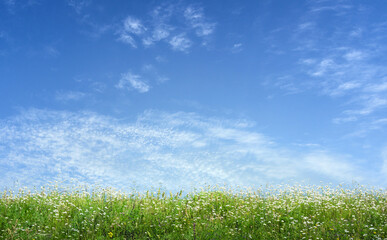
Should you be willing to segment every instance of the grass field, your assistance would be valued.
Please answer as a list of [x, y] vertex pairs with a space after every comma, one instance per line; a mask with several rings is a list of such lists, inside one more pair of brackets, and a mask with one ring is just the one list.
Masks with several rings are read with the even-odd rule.
[[5, 191], [0, 198], [0, 239], [202, 239], [387, 239], [387, 191], [383, 189], [373, 189], [356, 185], [351, 187], [307, 186], [281, 186], [250, 190], [234, 190], [218, 187], [210, 187], [185, 194], [181, 192], [174, 194], [160, 191], [140, 193], [136, 192], [124, 193], [109, 189], [95, 188], [91, 190], [84, 187], [74, 187], [66, 189], [56, 186], [47, 187], [32, 191], [23, 188], [16, 193]]

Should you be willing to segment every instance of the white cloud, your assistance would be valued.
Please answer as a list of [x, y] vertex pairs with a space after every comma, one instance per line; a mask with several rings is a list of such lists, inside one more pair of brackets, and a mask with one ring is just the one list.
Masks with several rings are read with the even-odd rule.
[[298, 31], [303, 31], [313, 29], [315, 27], [315, 23], [311, 22], [304, 22], [306, 23], [299, 24], [298, 27]]
[[[349, 5], [341, 4], [336, 1], [331, 1], [333, 2], [326, 1], [328, 2], [324, 2], [321, 4], [318, 2], [315, 3], [317, 4], [313, 4], [310, 11], [312, 13], [317, 13], [325, 11], [332, 11], [337, 13], [335, 14], [341, 15], [345, 14], [347, 11], [353, 8], [353, 6]], [[334, 4], [331, 4], [332, 3]]]
[[310, 65], [312, 65], [316, 63], [316, 61], [317, 60], [313, 59], [307, 58], [309, 59], [301, 59], [299, 62], [303, 64]]
[[132, 74], [131, 72], [127, 72], [127, 73], [121, 75], [121, 78], [117, 84], [116, 87], [120, 89], [126, 89], [131, 90], [129, 89], [134, 89], [141, 93], [144, 93], [149, 91], [150, 90], [150, 86], [142, 79], [140, 75]]
[[[145, 47], [150, 47], [159, 42], [165, 42], [171, 45], [173, 50], [185, 52], [195, 43], [186, 35], [192, 35], [191, 32], [202, 39], [202, 46], [207, 45], [210, 35], [213, 34], [215, 27], [215, 23], [208, 22], [203, 13], [203, 8], [195, 8], [191, 6], [186, 8], [171, 4], [162, 4], [162, 5], [153, 9], [148, 16], [144, 16], [140, 19], [129, 16], [124, 20], [123, 24], [118, 31], [118, 40], [128, 44], [135, 48], [137, 47], [136, 41], [140, 40]], [[176, 20], [182, 19], [184, 21], [171, 21]]]
[[170, 80], [168, 77], [164, 76], [157, 76], [156, 80], [158, 83], [162, 83], [166, 82]]
[[69, 6], [73, 8], [76, 12], [77, 14], [81, 14], [82, 10], [91, 4], [91, 0], [68, 0], [67, 2]]
[[76, 112], [52, 111], [31, 109], [15, 117], [0, 121], [0, 173], [3, 177], [0, 181], [0, 186], [12, 185], [11, 179], [18, 179], [21, 184], [34, 185], [44, 184], [50, 180], [77, 178], [87, 182], [99, 182], [105, 185], [111, 185], [124, 189], [130, 188], [129, 184], [134, 182], [141, 187], [157, 186], [160, 182], [166, 187], [173, 190], [178, 188], [205, 183], [211, 184], [224, 183], [231, 185], [253, 186], [268, 183], [278, 183], [292, 179], [298, 181], [308, 178], [317, 184], [320, 180], [335, 181], [367, 180], [368, 175], [375, 174], [370, 170], [361, 171], [351, 158], [307, 148], [297, 152], [287, 150], [260, 133], [253, 131], [245, 121], [217, 118], [209, 118], [193, 113], [169, 113], [154, 111], [146, 111], [133, 121], [126, 121], [89, 112]]
[[131, 33], [137, 35], [143, 34], [146, 30], [146, 29], [140, 20], [136, 18], [129, 16], [124, 20], [124, 31], [128, 33]]
[[[328, 101], [333, 101], [333, 110], [341, 113], [332, 118], [332, 123], [339, 124], [347, 123], [348, 131], [365, 133], [371, 129], [368, 125], [375, 119], [385, 118], [387, 83], [386, 79], [387, 73], [387, 68], [384, 63], [386, 59], [385, 50], [385, 40], [387, 36], [385, 29], [387, 25], [385, 21], [366, 17], [373, 14], [377, 17], [380, 13], [374, 9], [369, 8], [356, 4], [347, 6], [344, 1], [311, 1], [306, 2], [310, 10], [301, 15], [296, 22], [302, 23], [294, 26], [289, 36], [290, 44], [287, 40], [284, 46], [294, 46], [291, 51], [287, 51], [288, 59], [298, 58], [298, 66], [294, 67], [290, 59], [288, 71], [279, 73], [275, 77], [283, 75], [291, 76], [287, 79], [280, 79], [267, 84], [283, 90], [284, 94], [288, 94], [290, 89], [295, 89], [294, 93], [305, 92], [311, 92], [332, 98]], [[282, 35], [271, 35], [268, 42], [269, 49], [273, 44], [283, 43], [285, 31], [281, 30]], [[346, 14], [354, 14], [361, 17], [350, 22], [345, 22]], [[332, 21], [340, 23], [332, 27], [325, 24], [328, 18]], [[279, 30], [284, 27], [278, 26]]]
[[351, 61], [360, 60], [364, 58], [365, 54], [361, 51], [357, 50], [352, 50], [354, 51], [351, 51], [344, 55], [344, 57], [347, 61]]
[[387, 118], [383, 118], [381, 119], [375, 120], [373, 123], [373, 125], [380, 125], [387, 124]]
[[353, 37], [360, 37], [362, 35], [363, 31], [363, 29], [359, 28], [357, 28], [355, 29], [350, 32], [350, 36]]
[[174, 36], [169, 42], [169, 43], [172, 47], [172, 49], [178, 51], [187, 52], [188, 50], [192, 45], [192, 44], [191, 40], [186, 37], [185, 34], [179, 34], [181, 35]]
[[332, 120], [335, 124], [362, 121], [362, 117], [373, 114], [378, 110], [383, 108], [387, 105], [385, 96], [383, 96], [383, 92], [387, 91], [387, 84], [385, 80], [387, 73], [387, 67], [373, 64], [368, 61], [370, 61], [368, 52], [374, 52], [370, 50], [363, 50], [346, 47], [331, 49], [328, 57], [321, 57], [320, 60], [312, 59], [300, 59], [299, 61], [305, 67], [308, 74], [318, 80], [308, 86], [314, 86], [323, 94], [334, 97], [341, 97], [345, 96], [350, 98], [345, 105], [348, 108], [342, 112], [343, 116], [337, 117]]
[[318, 64], [317, 68], [318, 69], [310, 74], [313, 76], [322, 76], [331, 68], [335, 66], [335, 62], [331, 59], [327, 58], [329, 59], [324, 59]]
[[151, 64], [145, 64], [144, 66], [143, 64], [142, 70], [143, 74], [149, 79], [153, 79], [158, 83], [163, 83], [169, 80], [169, 78], [160, 74], [159, 73], [155, 66]]
[[363, 108], [354, 110], [348, 110], [344, 111], [345, 114], [352, 115], [368, 115], [381, 108], [387, 107], [387, 99], [378, 96], [372, 95], [367, 96], [365, 95], [360, 99], [361, 103], [363, 106]]
[[164, 63], [168, 61], [167, 60], [165, 57], [161, 56], [157, 56], [156, 55], [155, 60], [160, 63]]
[[151, 36], [144, 38], [143, 39], [143, 43], [146, 47], [147, 46], [153, 45], [156, 42], [160, 41], [169, 37], [171, 30], [172, 29], [167, 26], [157, 26], [153, 31]]
[[243, 44], [241, 43], [235, 43], [232, 48], [231, 50], [233, 53], [237, 53], [242, 51], [243, 49]]
[[338, 124], [344, 123], [353, 122], [358, 120], [358, 118], [354, 116], [350, 116], [348, 117], [338, 118], [334, 118], [332, 121], [333, 123]]
[[177, 12], [174, 5], [170, 4], [169, 5], [165, 4], [163, 6], [159, 6], [154, 9], [151, 13], [151, 19], [152, 17], [150, 29], [151, 28], [152, 29], [147, 36], [145, 36], [142, 40], [142, 41], [145, 46], [149, 46], [154, 44], [159, 41], [163, 40], [167, 40], [175, 29], [175, 27], [170, 24], [170, 20], [173, 14]]
[[286, 92], [286, 94], [295, 94], [300, 92], [300, 90], [292, 80], [291, 76], [287, 75], [283, 75], [285, 76], [280, 76], [275, 80], [277, 80], [274, 85], [276, 87]]
[[348, 82], [343, 83], [338, 86], [338, 89], [347, 90], [349, 90], [361, 87], [362, 84], [358, 82], [350, 81]]
[[133, 37], [126, 33], [121, 33], [118, 39], [118, 40], [122, 42], [130, 45], [134, 48], [138, 48], [137, 47], [135, 40], [134, 41]]
[[353, 81], [350, 81], [339, 84], [338, 86], [333, 86], [335, 87], [328, 90], [328, 94], [332, 96], [337, 96], [341, 95], [348, 94], [349, 91], [358, 89], [362, 87], [362, 83]]
[[331, 176], [337, 179], [341, 179], [345, 180], [352, 179], [356, 181], [363, 181], [362, 176], [353, 176], [353, 172], [355, 171], [354, 166], [350, 163], [346, 161], [337, 161], [337, 157], [329, 156], [331, 155], [321, 152], [316, 152], [306, 156], [305, 159], [306, 167], [313, 170], [318, 174], [323, 174]]
[[83, 33], [93, 38], [98, 38], [102, 35], [108, 32], [112, 29], [113, 29], [113, 25], [106, 24], [102, 25], [98, 24], [95, 23], [90, 20], [85, 20], [84, 23], [88, 25], [89, 25], [90, 29], [82, 32]]
[[153, 38], [156, 42], [157, 41], [167, 38], [169, 35], [170, 30], [167, 28], [160, 27], [156, 28], [153, 32]]
[[58, 101], [64, 102], [73, 101], [77, 101], [85, 97], [86, 95], [86, 93], [74, 91], [70, 91], [68, 92], [57, 92], [55, 98]]
[[117, 40], [130, 45], [134, 48], [138, 48], [136, 42], [134, 38], [134, 35], [141, 35], [145, 33], [146, 29], [140, 20], [131, 16], [128, 16], [124, 21], [122, 29], [120, 29], [119, 34], [119, 36]]
[[384, 81], [381, 83], [372, 84], [368, 85], [365, 89], [365, 91], [370, 92], [382, 92], [387, 91], [387, 78], [384, 78]]
[[192, 6], [188, 6], [184, 12], [184, 16], [191, 26], [193, 28], [196, 30], [196, 34], [200, 37], [208, 36], [209, 35], [213, 33], [215, 28], [216, 23], [211, 23], [206, 21], [202, 8], [196, 8]]

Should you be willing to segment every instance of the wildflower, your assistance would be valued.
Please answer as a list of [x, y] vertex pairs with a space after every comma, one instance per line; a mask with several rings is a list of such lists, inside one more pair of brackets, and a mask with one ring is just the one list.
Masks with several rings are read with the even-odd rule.
[[109, 232], [108, 235], [111, 239], [113, 237], [113, 233], [111, 232]]

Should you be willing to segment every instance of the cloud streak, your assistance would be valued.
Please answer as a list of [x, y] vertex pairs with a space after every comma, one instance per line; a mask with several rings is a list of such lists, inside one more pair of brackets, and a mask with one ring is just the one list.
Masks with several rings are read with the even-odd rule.
[[121, 75], [121, 79], [119, 81], [116, 85], [116, 88], [130, 90], [134, 89], [140, 93], [145, 93], [149, 91], [150, 90], [150, 86], [147, 84], [145, 80], [144, 81], [140, 75], [133, 74], [130, 71], [126, 73]]
[[126, 189], [134, 182], [145, 189], [160, 184], [172, 190], [204, 183], [254, 186], [269, 183], [277, 183], [293, 179], [297, 181], [308, 179], [316, 183], [321, 180], [332, 181], [366, 181], [371, 174], [376, 181], [381, 172], [361, 171], [359, 166], [350, 158], [320, 150], [303, 149], [302, 153], [287, 150], [260, 133], [253, 131], [247, 121], [206, 117], [193, 113], [178, 112], [170, 113], [155, 111], [147, 111], [140, 115], [134, 121], [126, 121], [90, 112], [72, 112], [31, 109], [11, 118], [0, 121], [0, 161], [2, 178], [0, 186], [10, 186], [12, 179], [17, 179], [22, 184], [39, 186], [50, 180], [67, 180], [74, 178], [91, 183], [99, 182], [104, 184]]
[[57, 92], [55, 96], [55, 98], [57, 101], [64, 102], [74, 101], [78, 101], [84, 98], [87, 94], [83, 92], [75, 91], [71, 91], [67, 92]]

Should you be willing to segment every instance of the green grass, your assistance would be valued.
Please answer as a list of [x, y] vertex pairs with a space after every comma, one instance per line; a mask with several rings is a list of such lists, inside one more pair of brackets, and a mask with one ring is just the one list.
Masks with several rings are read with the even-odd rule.
[[293, 186], [252, 190], [234, 191], [220, 187], [208, 188], [186, 194], [179, 193], [175, 194], [162, 192], [131, 193], [127, 194], [109, 189], [96, 188], [90, 191], [80, 187], [65, 190], [54, 185], [34, 192], [21, 189], [18, 193], [4, 192], [0, 198], [0, 239], [201, 239], [387, 239], [387, 190], [368, 189], [361, 186], [331, 188], [327, 186]]

